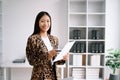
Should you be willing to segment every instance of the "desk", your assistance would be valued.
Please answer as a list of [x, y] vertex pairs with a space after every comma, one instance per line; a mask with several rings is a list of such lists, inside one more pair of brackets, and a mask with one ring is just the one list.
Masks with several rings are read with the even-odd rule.
[[6, 73], [7, 75], [6, 71], [7, 73], [7, 68], [31, 68], [33, 67], [29, 65], [28, 62], [22, 63], [16, 63], [8, 62], [4, 62], [4, 64], [1, 64], [1, 66], [3, 69], [3, 73], [4, 77], [3, 75], [4, 80], [7, 80], [7, 76]]
[[[10, 69], [10, 71], [13, 67], [13, 69], [16, 68], [32, 68], [32, 66], [30, 66], [28, 62], [22, 63], [15, 63], [9, 62], [6, 62], [0, 66], [3, 68], [3, 76], [4, 80], [7, 80], [7, 69]], [[60, 74], [60, 78], [63, 79], [64, 77], [63, 73], [64, 74], [65, 63], [64, 65], [57, 65], [57, 68], [61, 68], [59, 69], [61, 70], [59, 74]], [[58, 70], [58, 72], [59, 72], [59, 71]]]

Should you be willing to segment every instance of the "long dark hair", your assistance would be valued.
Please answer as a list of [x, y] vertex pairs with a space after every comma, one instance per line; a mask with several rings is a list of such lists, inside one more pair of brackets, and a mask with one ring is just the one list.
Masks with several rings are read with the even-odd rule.
[[36, 17], [35, 23], [34, 26], [34, 31], [32, 35], [37, 34], [40, 32], [39, 24], [39, 20], [45, 15], [47, 15], [50, 19], [50, 27], [48, 31], [47, 32], [49, 35], [51, 32], [51, 26], [52, 24], [51, 17], [48, 12], [42, 11], [41, 12], [40, 11]]

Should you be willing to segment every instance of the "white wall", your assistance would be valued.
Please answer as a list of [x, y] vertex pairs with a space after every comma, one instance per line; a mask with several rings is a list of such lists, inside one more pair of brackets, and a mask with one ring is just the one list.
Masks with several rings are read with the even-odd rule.
[[62, 48], [63, 46], [67, 41], [67, 0], [33, 0], [4, 0], [3, 11], [4, 16], [3, 17], [3, 29], [4, 27], [3, 36], [3, 57], [4, 55], [3, 60], [6, 61], [11, 61], [15, 59], [15, 58], [19, 58], [25, 55], [25, 50], [27, 38], [32, 34], [34, 26], [34, 21], [37, 14], [39, 12], [43, 10], [49, 12], [52, 18], [52, 34], [59, 37], [60, 43], [59, 47]]
[[107, 4], [106, 9], [107, 14], [106, 17], [106, 25], [107, 23], [106, 27], [107, 25], [106, 30], [107, 28], [106, 33], [106, 43], [107, 41], [106, 46], [107, 49], [112, 48], [120, 48], [120, 30], [119, 32], [120, 28], [120, 8], [119, 10], [120, 6], [119, 3], [120, 5], [120, 0], [107, 0], [106, 3]]
[[[120, 28], [120, 0], [106, 0], [106, 13], [107, 11], [106, 20], [106, 50], [110, 49], [111, 48], [116, 48], [120, 49], [120, 30], [119, 32]], [[109, 77], [109, 72], [110, 74], [111, 70], [112, 69], [106, 68], [106, 74], [105, 72], [106, 77]], [[120, 75], [120, 71], [118, 71], [119, 73]]]

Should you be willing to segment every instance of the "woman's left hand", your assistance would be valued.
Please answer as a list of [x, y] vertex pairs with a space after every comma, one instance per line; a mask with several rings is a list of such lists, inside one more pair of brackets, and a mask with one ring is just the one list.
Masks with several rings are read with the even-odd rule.
[[63, 56], [63, 60], [66, 60], [64, 61], [68, 60], [69, 56], [69, 53], [67, 53], [67, 54]]

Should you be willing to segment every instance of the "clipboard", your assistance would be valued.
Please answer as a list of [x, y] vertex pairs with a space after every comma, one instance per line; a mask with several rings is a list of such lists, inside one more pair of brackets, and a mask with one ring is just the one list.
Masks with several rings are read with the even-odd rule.
[[64, 47], [61, 51], [56, 57], [53, 62], [55, 62], [64, 58], [62, 57], [69, 52], [73, 45], [74, 45], [75, 41], [71, 41], [73, 42], [67, 42]]

